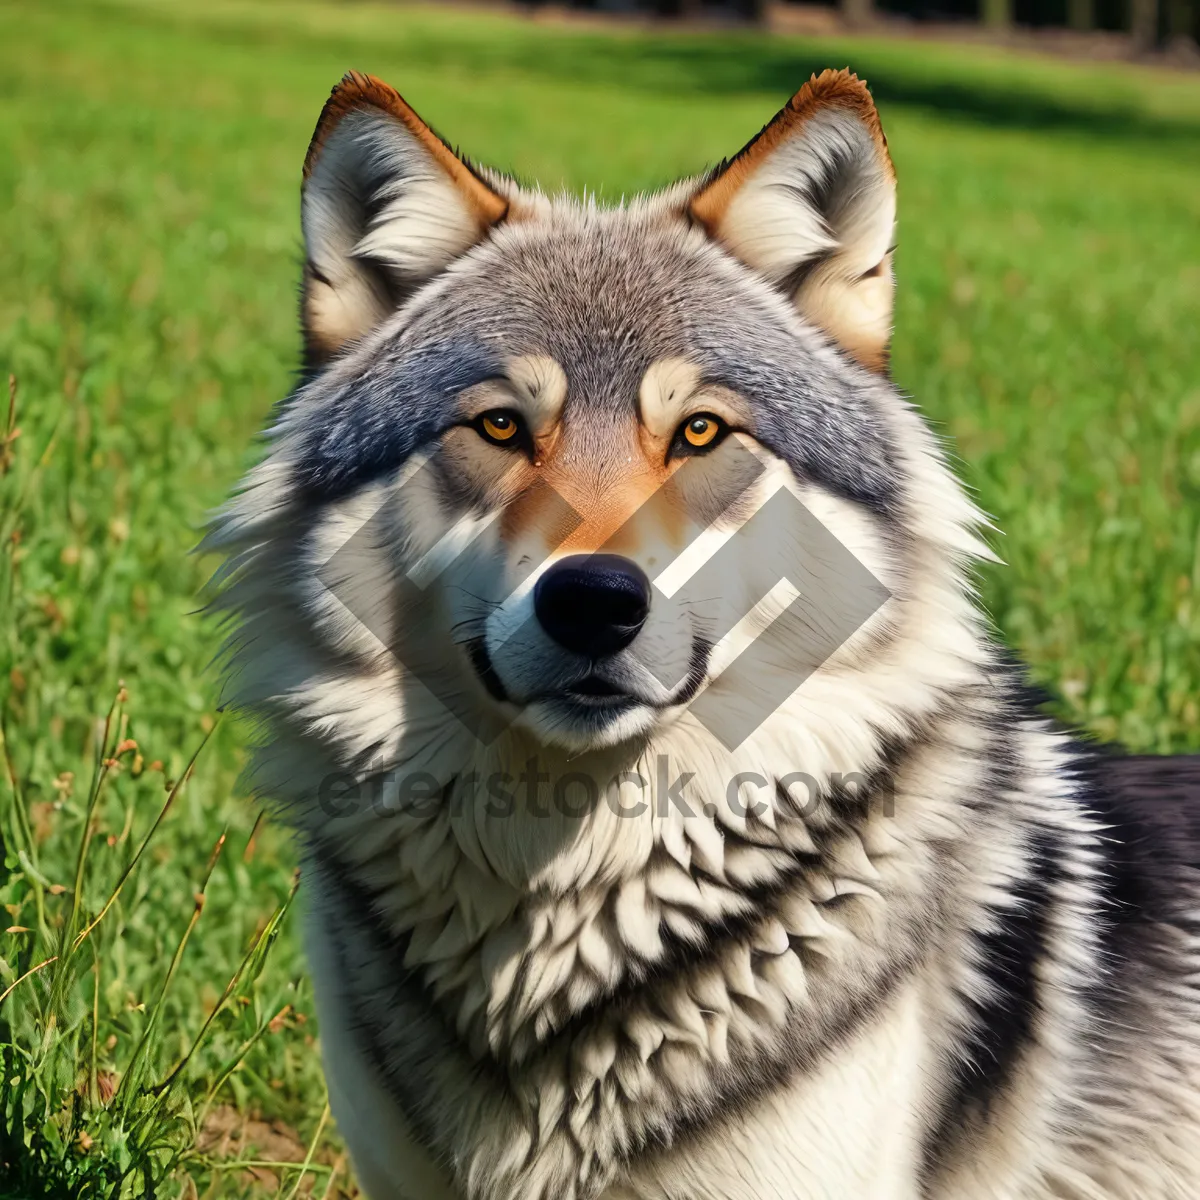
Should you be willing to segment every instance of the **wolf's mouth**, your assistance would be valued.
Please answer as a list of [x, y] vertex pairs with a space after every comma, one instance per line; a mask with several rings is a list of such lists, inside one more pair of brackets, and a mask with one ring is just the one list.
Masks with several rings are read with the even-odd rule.
[[[558, 698], [595, 708], [607, 708], [643, 702], [636, 696], [591, 671], [581, 679], [542, 699]], [[488, 693], [495, 701], [504, 702], [512, 700], [492, 662], [483, 637], [468, 642], [466, 648], [472, 665]]]
[[[559, 687], [527, 698], [525, 704], [541, 701], [560, 702], [596, 711], [613, 712], [641, 705], [662, 709], [688, 703], [698, 692], [704, 681], [710, 645], [701, 638], [693, 646], [690, 667], [687, 675], [667, 701], [653, 700], [608, 679], [593, 669], [579, 679]], [[489, 695], [498, 702], [521, 703], [510, 696], [488, 653], [485, 638], [478, 637], [465, 644], [469, 659]]]
[[591, 673], [584, 678], [564, 689], [567, 694], [591, 700], [599, 700], [617, 698], [631, 698], [627, 692], [608, 681]]

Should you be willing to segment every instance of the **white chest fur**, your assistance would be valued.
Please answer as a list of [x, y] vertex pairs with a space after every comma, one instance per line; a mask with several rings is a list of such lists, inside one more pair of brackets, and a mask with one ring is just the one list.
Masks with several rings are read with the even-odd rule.
[[[625, 1179], [604, 1193], [600, 1200], [916, 1200], [916, 1173], [927, 1050], [915, 982], [880, 1009], [876, 1019], [835, 1051], [816, 1070], [764, 1090], [763, 1096], [728, 1119], [715, 1119], [694, 1136], [649, 1160], [635, 1161]], [[310, 915], [309, 946], [320, 1013], [324, 1057], [334, 1114], [349, 1147], [360, 1182], [370, 1200], [458, 1200], [457, 1191], [412, 1136], [405, 1118], [389, 1097], [355, 1041], [318, 920]]]

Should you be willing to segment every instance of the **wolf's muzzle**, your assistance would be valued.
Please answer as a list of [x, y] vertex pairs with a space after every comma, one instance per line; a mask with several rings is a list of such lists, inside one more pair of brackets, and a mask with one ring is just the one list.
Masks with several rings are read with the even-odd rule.
[[571, 556], [558, 562], [543, 574], [535, 587], [534, 604], [536, 616], [547, 635], [564, 648], [594, 660], [612, 655], [627, 647], [639, 633], [649, 613], [650, 601], [650, 583], [643, 571], [630, 560], [615, 555], [598, 554]]

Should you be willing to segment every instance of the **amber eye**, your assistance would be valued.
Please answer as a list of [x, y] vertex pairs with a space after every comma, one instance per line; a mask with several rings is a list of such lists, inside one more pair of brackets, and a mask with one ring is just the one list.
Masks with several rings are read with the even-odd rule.
[[516, 416], [510, 412], [502, 410], [494, 410], [483, 414], [476, 420], [476, 427], [485, 439], [499, 445], [511, 444], [515, 441], [520, 430], [520, 424]]
[[691, 447], [700, 448], [707, 446], [715, 440], [722, 429], [722, 424], [717, 417], [709, 415], [696, 415], [688, 419], [683, 425], [681, 429], [684, 441]]

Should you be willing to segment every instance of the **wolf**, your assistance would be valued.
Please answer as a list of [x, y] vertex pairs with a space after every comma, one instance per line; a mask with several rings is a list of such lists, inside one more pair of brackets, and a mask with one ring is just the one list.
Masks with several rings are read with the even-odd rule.
[[614, 206], [546, 194], [461, 158], [384, 82], [351, 72], [326, 102], [304, 164], [303, 375], [267, 428], [265, 454], [211, 524], [207, 545], [225, 554], [216, 601], [229, 618], [226, 701], [258, 722], [251, 781], [296, 830], [307, 902], [306, 932], [332, 1108], [371, 1200], [1181, 1200], [1200, 1194], [1200, 770], [1195, 759], [1130, 758], [1089, 746], [1056, 726], [983, 615], [974, 584], [988, 525], [952, 472], [944, 448], [889, 376], [896, 178], [871, 93], [850, 72], [813, 76], [747, 146], [707, 174]]

